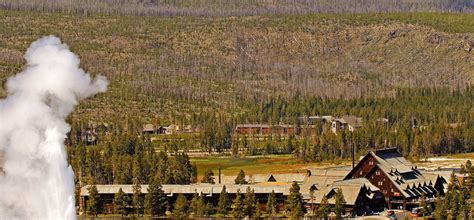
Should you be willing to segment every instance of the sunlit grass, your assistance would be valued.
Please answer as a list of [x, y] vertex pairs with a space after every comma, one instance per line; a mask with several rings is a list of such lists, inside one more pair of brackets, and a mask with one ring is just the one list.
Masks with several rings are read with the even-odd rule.
[[305, 172], [308, 168], [317, 167], [322, 167], [340, 165], [349, 165], [349, 161], [340, 161], [317, 163], [306, 163], [295, 158], [295, 156], [291, 154], [285, 155], [278, 155], [260, 156], [239, 158], [225, 157], [191, 158], [191, 162], [196, 164], [198, 169], [198, 175], [202, 176], [207, 169], [212, 169], [217, 176], [218, 168], [221, 167], [223, 175], [237, 175], [240, 170], [244, 170], [246, 174], [284, 173], [292, 173]]

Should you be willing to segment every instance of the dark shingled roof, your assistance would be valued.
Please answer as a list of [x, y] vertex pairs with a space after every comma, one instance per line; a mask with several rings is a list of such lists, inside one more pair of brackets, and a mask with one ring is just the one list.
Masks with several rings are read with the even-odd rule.
[[[347, 205], [355, 205], [358, 197], [361, 196], [366, 196], [367, 198], [372, 199], [376, 193], [380, 193], [380, 189], [372, 184], [365, 178], [359, 178], [355, 179], [351, 179], [347, 180], [337, 181], [324, 188], [320, 190], [315, 192], [315, 199], [313, 203], [320, 204], [323, 197], [328, 197], [328, 204], [335, 204], [335, 200], [334, 196], [329, 195], [333, 195], [338, 188], [342, 190], [345, 200]], [[360, 193], [364, 193], [363, 195]]]
[[362, 126], [362, 118], [354, 116], [342, 116], [342, 119], [349, 125], [355, 128], [363, 127]]
[[437, 190], [433, 187], [440, 177], [439, 175], [419, 171], [412, 163], [407, 160], [398, 152], [396, 148], [391, 148], [368, 152], [377, 160], [377, 166], [385, 173], [404, 196], [408, 198], [421, 196], [422, 193], [427, 194], [436, 194]]

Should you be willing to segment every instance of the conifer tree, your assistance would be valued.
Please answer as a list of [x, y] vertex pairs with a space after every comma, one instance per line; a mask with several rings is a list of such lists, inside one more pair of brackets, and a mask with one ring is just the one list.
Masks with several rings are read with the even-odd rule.
[[259, 219], [261, 217], [261, 213], [259, 203], [257, 200], [254, 206], [255, 208], [255, 210], [253, 216], [255, 219]]
[[428, 210], [428, 206], [426, 201], [426, 197], [424, 193], [422, 193], [420, 198], [419, 207], [421, 207], [423, 216], [425, 216], [426, 213], [427, 215]]
[[203, 178], [201, 182], [204, 183], [206, 183], [215, 184], [214, 175], [213, 171], [210, 169], [206, 171]]
[[127, 216], [128, 214], [128, 207], [130, 202], [130, 198], [123, 192], [122, 188], [119, 188], [119, 191], [115, 194], [114, 199], [114, 206], [116, 213], [120, 214], [122, 216]]
[[317, 217], [320, 218], [324, 219], [328, 219], [329, 214], [330, 210], [328, 200], [326, 196], [324, 196], [321, 201], [321, 203], [319, 207], [318, 208], [317, 213]]
[[234, 179], [235, 184], [247, 184], [247, 181], [245, 179], [245, 172], [242, 170], [240, 170], [240, 171], [235, 180]]
[[87, 214], [97, 216], [100, 212], [101, 209], [100, 196], [97, 189], [96, 185], [92, 185], [88, 187], [89, 197], [87, 203]]
[[254, 190], [251, 190], [250, 187], [247, 187], [247, 188], [244, 201], [245, 211], [245, 215], [251, 217], [253, 217], [255, 214], [257, 208], [259, 208], [255, 205], [259, 203], [258, 202], [256, 199], [255, 195]]
[[183, 194], [179, 194], [174, 205], [173, 214], [175, 217], [180, 218], [186, 218], [188, 215], [189, 208], [187, 199], [186, 198]]
[[200, 197], [198, 193], [196, 192], [195, 192], [192, 199], [191, 198], [189, 210], [190, 211], [192, 216], [195, 217], [201, 217], [196, 213], [198, 213], [200, 208], [199, 199]]
[[469, 196], [469, 192], [467, 188], [467, 187], [462, 186], [461, 190], [459, 193], [459, 208], [460, 216], [461, 216], [465, 219], [470, 219], [470, 212], [471, 206]]
[[451, 198], [449, 202], [449, 214], [451, 219], [455, 219], [459, 216], [460, 206], [461, 201], [459, 195], [458, 191], [454, 190], [450, 193], [451, 197]]
[[197, 181], [198, 174], [197, 165], [194, 163], [192, 166], [192, 170], [191, 183], [196, 183]]
[[232, 213], [233, 217], [237, 218], [241, 218], [245, 217], [245, 205], [244, 205], [242, 196], [239, 189], [238, 189], [236, 194], [236, 198], [233, 200], [232, 205]]
[[336, 192], [335, 199], [335, 209], [336, 219], [341, 219], [343, 214], [345, 213], [345, 207], [346, 201], [345, 201], [343, 193], [341, 189], [339, 187]]
[[194, 213], [194, 216], [197, 217], [205, 217], [209, 215], [211, 210], [211, 206], [205, 200], [204, 195], [200, 196], [196, 193], [194, 196], [192, 201], [191, 202], [191, 208]]
[[159, 181], [159, 178], [156, 176], [150, 184], [148, 189], [148, 193], [145, 198], [145, 208], [148, 214], [152, 216], [162, 216], [165, 214], [168, 203], [167, 202], [166, 196]]
[[290, 194], [288, 197], [288, 207], [290, 211], [292, 219], [293, 218], [298, 218], [302, 216], [303, 214], [303, 200], [302, 196], [300, 192], [300, 188], [296, 181], [294, 181], [291, 188], [290, 189]]
[[466, 163], [465, 167], [466, 175], [464, 185], [466, 187], [469, 197], [470, 198], [474, 198], [474, 168], [470, 160], [469, 159]]
[[448, 219], [447, 218], [447, 214], [446, 205], [444, 201], [439, 193], [438, 192], [436, 196], [435, 207], [436, 205], [435, 212], [435, 218], [438, 220]]
[[267, 206], [267, 214], [271, 216], [275, 216], [278, 212], [278, 204], [276, 198], [276, 196], [274, 190], [272, 190], [272, 191], [269, 195], [267, 201], [266, 208]]
[[136, 215], [139, 216], [142, 214], [143, 214], [143, 201], [141, 189], [141, 185], [139, 183], [137, 178], [134, 178], [133, 193], [132, 202], [134, 209]]
[[230, 203], [229, 201], [228, 194], [227, 194], [225, 185], [224, 185], [221, 192], [219, 196], [218, 206], [217, 209], [218, 214], [225, 216], [227, 215], [230, 207]]

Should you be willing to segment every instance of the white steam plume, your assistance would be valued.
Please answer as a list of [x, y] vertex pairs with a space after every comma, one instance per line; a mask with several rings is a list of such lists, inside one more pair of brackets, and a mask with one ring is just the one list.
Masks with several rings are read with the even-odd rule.
[[25, 70], [8, 79], [6, 86], [8, 94], [7, 98], [0, 101], [0, 153], [4, 153], [3, 173], [0, 172], [0, 220], [23, 219], [55, 220], [76, 219], [74, 192], [74, 177], [72, 169], [68, 164], [65, 147], [63, 142], [70, 127], [64, 120], [71, 113], [80, 100], [100, 92], [105, 92], [108, 84], [106, 78], [99, 76], [94, 80], [79, 67], [80, 60], [70, 49], [55, 36], [47, 36], [32, 43], [25, 56], [28, 65]]

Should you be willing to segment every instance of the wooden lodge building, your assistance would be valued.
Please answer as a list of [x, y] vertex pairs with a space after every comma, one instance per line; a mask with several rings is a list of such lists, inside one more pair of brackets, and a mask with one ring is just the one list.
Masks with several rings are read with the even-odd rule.
[[379, 188], [385, 197], [387, 206], [390, 209], [395, 208], [410, 209], [418, 206], [420, 197], [424, 194], [426, 198], [433, 200], [437, 193], [444, 194], [444, 188], [447, 181], [440, 175], [420, 170], [400, 154], [396, 148], [370, 151], [348, 174], [344, 179], [345, 181], [357, 178], [366, 178], [370, 183]]
[[[220, 184], [197, 183], [199, 184], [181, 185], [176, 185], [172, 184], [166, 185], [162, 185], [162, 189], [167, 196], [169, 206], [171, 206], [176, 200], [178, 195], [182, 194], [186, 196], [189, 201], [196, 193], [205, 197], [205, 199], [215, 207], [217, 207], [220, 192], [225, 185], [226, 191], [231, 199], [234, 199], [238, 190], [241, 194], [245, 194], [248, 187], [250, 187], [254, 191], [256, 198], [259, 202], [260, 208], [264, 210], [269, 194], [273, 191], [279, 204], [279, 209], [283, 210], [286, 199], [289, 194], [291, 183], [278, 183], [255, 185], [250, 184], [246, 185], [228, 184], [230, 185]], [[131, 197], [133, 194], [133, 185], [96, 185], [99, 194], [103, 209], [102, 213], [113, 213], [114, 207], [113, 202], [115, 193], [118, 193], [120, 188], [121, 188], [123, 192]], [[81, 187], [79, 206], [79, 212], [84, 214], [89, 195], [88, 186]], [[143, 198], [148, 192], [148, 185], [141, 185], [141, 190]], [[171, 211], [171, 207], [167, 208]]]
[[[244, 194], [249, 186], [254, 191], [262, 211], [266, 210], [265, 206], [269, 194], [274, 190], [282, 212], [284, 208], [284, 204], [288, 196], [293, 182], [299, 184], [305, 205], [308, 211], [318, 206], [324, 197], [328, 198], [329, 205], [334, 206], [336, 189], [341, 189], [346, 201], [346, 212], [352, 216], [359, 216], [388, 209], [411, 209], [418, 206], [420, 197], [423, 193], [429, 202], [434, 202], [434, 198], [437, 193], [444, 195], [447, 182], [443, 176], [437, 173], [420, 170], [406, 159], [395, 149], [384, 149], [370, 152], [360, 160], [354, 168], [346, 166], [321, 169], [310, 169], [305, 173], [281, 174], [258, 174], [246, 176], [248, 184], [242, 185], [234, 183], [235, 176], [221, 176], [215, 177], [217, 184], [199, 183], [187, 185], [163, 185], [163, 189], [169, 200], [169, 204], [173, 204], [179, 194], [183, 194], [190, 200], [195, 193], [202, 195], [213, 205], [217, 205], [219, 194], [225, 184], [230, 199], [234, 198], [238, 190]], [[114, 194], [118, 192], [121, 187], [126, 194], [133, 195], [132, 185], [96, 185], [104, 208], [104, 213], [110, 213], [113, 209], [113, 202]], [[88, 198], [88, 186], [83, 186], [80, 191], [80, 202], [79, 212], [84, 213]], [[147, 192], [148, 185], [142, 185], [143, 197]]]

